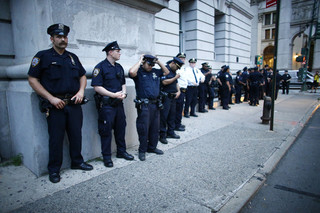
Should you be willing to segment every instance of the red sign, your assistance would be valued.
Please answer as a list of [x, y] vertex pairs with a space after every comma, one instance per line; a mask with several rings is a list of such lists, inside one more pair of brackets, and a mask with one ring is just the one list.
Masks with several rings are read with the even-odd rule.
[[266, 0], [266, 8], [268, 8], [277, 4], [277, 0]]

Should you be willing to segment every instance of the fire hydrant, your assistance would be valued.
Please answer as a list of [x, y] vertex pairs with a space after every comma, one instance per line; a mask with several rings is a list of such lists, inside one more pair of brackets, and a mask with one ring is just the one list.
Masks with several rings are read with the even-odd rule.
[[262, 122], [262, 124], [269, 124], [269, 123], [271, 116], [271, 97], [265, 96], [264, 97], [263, 113], [263, 114], [261, 118]]

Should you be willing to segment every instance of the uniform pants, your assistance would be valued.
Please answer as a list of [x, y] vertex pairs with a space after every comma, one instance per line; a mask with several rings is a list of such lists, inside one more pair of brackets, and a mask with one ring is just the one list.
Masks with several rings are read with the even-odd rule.
[[283, 93], [284, 95], [286, 91], [286, 94], [289, 94], [289, 87], [290, 83], [288, 82], [283, 82], [282, 85]]
[[215, 89], [214, 87], [210, 87], [209, 85], [208, 90], [208, 95], [209, 93], [208, 101], [208, 105], [209, 109], [212, 109], [214, 104], [213, 102], [214, 102], [215, 93]]
[[221, 87], [221, 97], [222, 105], [224, 109], [228, 108], [229, 99], [230, 97], [230, 92], [228, 87]]
[[235, 97], [235, 101], [236, 103], [240, 103], [241, 101], [241, 93], [242, 87], [240, 86], [236, 86], [235, 88], [236, 92]]
[[250, 92], [251, 90], [250, 97], [250, 103], [251, 105], [255, 105], [259, 103], [259, 84], [252, 84], [250, 87]]
[[188, 86], [186, 94], [186, 99], [184, 111], [184, 115], [189, 115], [189, 107], [191, 108], [190, 111], [190, 115], [194, 115], [195, 113], [195, 107], [197, 103], [198, 89], [198, 87], [196, 86]]
[[198, 93], [199, 101], [198, 105], [199, 109], [199, 112], [205, 110], [205, 106], [207, 98], [208, 91], [207, 88], [207, 84], [205, 83], [200, 83], [198, 89]]
[[244, 88], [244, 100], [245, 102], [249, 100], [249, 91], [247, 85], [245, 85]]
[[160, 112], [160, 137], [165, 139], [166, 135], [173, 135], [174, 133], [175, 123], [176, 105], [176, 99], [174, 98], [165, 97], [163, 101], [163, 108]]
[[50, 109], [49, 115], [47, 118], [49, 138], [49, 157], [48, 168], [49, 174], [54, 173], [59, 173], [63, 160], [63, 144], [65, 132], [66, 132], [69, 140], [69, 152], [71, 159], [71, 164], [77, 165], [83, 163], [83, 158], [81, 154], [81, 149], [82, 137], [81, 130], [83, 122], [83, 118], [82, 109], [80, 105], [67, 105], [62, 109], [58, 109], [54, 108]]
[[122, 153], [126, 151], [125, 136], [126, 120], [125, 111], [124, 113], [123, 103], [119, 103], [117, 106], [113, 107], [108, 105], [104, 105], [99, 111], [98, 126], [101, 142], [101, 146], [102, 154], [104, 160], [111, 159], [111, 149], [112, 133], [112, 129], [114, 130], [114, 134], [115, 140], [117, 147], [117, 153]]
[[183, 92], [181, 91], [180, 95], [176, 100], [176, 107], [175, 124], [175, 128], [179, 128], [181, 126], [182, 114], [185, 101], [185, 92]]
[[137, 110], [138, 118], [137, 116], [136, 125], [140, 144], [139, 147], [139, 152], [145, 153], [148, 150], [154, 150], [157, 146], [159, 137], [160, 115], [160, 111], [157, 105], [158, 104], [142, 104], [140, 109]]

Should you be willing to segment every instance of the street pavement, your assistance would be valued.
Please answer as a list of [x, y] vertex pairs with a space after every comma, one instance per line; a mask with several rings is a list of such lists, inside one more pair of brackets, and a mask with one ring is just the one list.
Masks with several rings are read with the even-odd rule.
[[320, 109], [318, 109], [304, 128], [294, 143], [290, 148], [271, 175], [267, 177], [266, 181], [254, 197], [241, 211], [241, 213], [253, 213], [257, 212], [262, 213], [267, 213], [271, 212], [276, 213], [289, 213], [294, 212], [301, 213], [303, 212], [316, 213], [320, 212], [320, 163], [319, 159], [320, 153]]
[[183, 122], [186, 126], [186, 132], [177, 132], [182, 139], [168, 139], [169, 144], [165, 145], [160, 143], [157, 147], [165, 151], [164, 155], [147, 154], [146, 162], [139, 161], [137, 155], [137, 147], [129, 148], [128, 152], [134, 154], [135, 161], [127, 161], [113, 157], [114, 168], [106, 168], [101, 161], [93, 161], [94, 170], [90, 172], [66, 169], [61, 172], [62, 181], [54, 185], [49, 181], [47, 175], [37, 178], [29, 170], [22, 166], [17, 167], [11, 166], [0, 168], [0, 212], [114, 212], [238, 212], [258, 188], [265, 182], [266, 178], [286, 152], [314, 111], [319, 105], [319, 93], [314, 93], [291, 91], [289, 96], [280, 94], [275, 106], [274, 132], [269, 130], [269, 125], [261, 124], [263, 101], [256, 108], [244, 103], [232, 106], [230, 110], [223, 110], [219, 106], [216, 110], [205, 113], [198, 113], [199, 117], [183, 118]]

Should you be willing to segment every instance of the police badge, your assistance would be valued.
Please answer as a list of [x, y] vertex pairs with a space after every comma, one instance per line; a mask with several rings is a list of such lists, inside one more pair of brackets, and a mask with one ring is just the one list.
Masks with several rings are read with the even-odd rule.
[[32, 60], [32, 64], [31, 62], [32, 67], [34, 67], [38, 65], [40, 61], [40, 59], [36, 57], [35, 56]]
[[101, 69], [95, 68], [93, 71], [93, 77], [95, 77], [99, 74], [100, 70]]
[[153, 73], [153, 79], [156, 79], [157, 77], [156, 73]]

